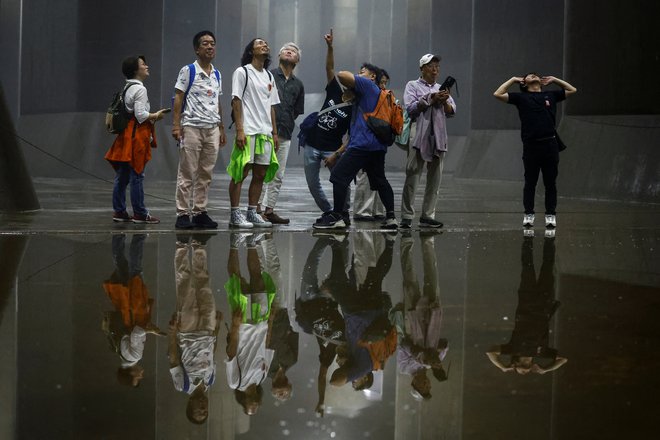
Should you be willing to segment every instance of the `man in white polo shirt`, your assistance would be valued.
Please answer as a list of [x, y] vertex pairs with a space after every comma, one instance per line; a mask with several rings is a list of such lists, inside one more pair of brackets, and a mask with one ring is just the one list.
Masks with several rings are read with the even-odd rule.
[[176, 193], [177, 219], [174, 228], [181, 229], [202, 228], [217, 228], [218, 224], [207, 215], [208, 192], [219, 150], [226, 142], [220, 97], [222, 93], [222, 84], [220, 72], [211, 64], [216, 52], [216, 40], [212, 31], [201, 31], [192, 39], [197, 59], [194, 63], [183, 67], [179, 73], [175, 88], [172, 135], [179, 144], [179, 160]]
[[[272, 223], [264, 219], [255, 211], [265, 182], [270, 182], [274, 177], [279, 165], [276, 155], [278, 144], [277, 130], [274, 106], [280, 103], [277, 87], [272, 74], [267, 70], [270, 63], [270, 49], [267, 42], [260, 38], [254, 38], [246, 47], [241, 59], [242, 66], [236, 69], [232, 77], [232, 112], [236, 128], [236, 137], [227, 171], [231, 178], [229, 186], [229, 194], [231, 206], [230, 227], [244, 228], [263, 227], [272, 227]], [[251, 170], [252, 176], [248, 192], [248, 208], [245, 217], [239, 208], [242, 184]]]

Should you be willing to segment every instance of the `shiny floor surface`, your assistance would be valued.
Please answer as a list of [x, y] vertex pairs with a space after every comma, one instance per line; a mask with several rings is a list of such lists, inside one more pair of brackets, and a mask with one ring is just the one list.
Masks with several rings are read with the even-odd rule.
[[[109, 192], [106, 184], [48, 179], [35, 182], [43, 210], [29, 214], [2, 215], [0, 231], [1, 284], [0, 295], [0, 439], [521, 439], [599, 439], [656, 438], [660, 388], [660, 206], [559, 198], [558, 228], [553, 236], [540, 223], [525, 232], [521, 226], [520, 183], [464, 181], [447, 177], [441, 190], [438, 218], [446, 223], [442, 231], [428, 231], [413, 224], [412, 231], [384, 232], [371, 222], [354, 222], [348, 233], [315, 234], [310, 227], [316, 215], [300, 170], [292, 170], [281, 201], [281, 213], [293, 218], [291, 225], [276, 227], [269, 233], [228, 231], [225, 191], [213, 191], [211, 215], [222, 222], [216, 233], [175, 234], [171, 210], [172, 183], [147, 183], [148, 205], [163, 221], [158, 225], [112, 224], [108, 217]], [[356, 385], [372, 372], [373, 382], [367, 390], [353, 390]], [[400, 188], [403, 176], [392, 175], [393, 188]], [[227, 188], [221, 177], [216, 188]]]

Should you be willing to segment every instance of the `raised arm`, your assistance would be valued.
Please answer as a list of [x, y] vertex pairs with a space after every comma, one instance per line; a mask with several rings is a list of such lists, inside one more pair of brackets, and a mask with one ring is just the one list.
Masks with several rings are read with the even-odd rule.
[[330, 83], [335, 76], [334, 67], [334, 61], [333, 38], [333, 29], [331, 28], [329, 34], [324, 34], [324, 39], [327, 45], [326, 62], [325, 68], [326, 70], [327, 82]]
[[337, 75], [339, 82], [346, 87], [353, 89], [355, 88], [355, 78], [353, 73], [348, 71], [340, 71]]
[[520, 77], [513, 77], [506, 81], [497, 88], [493, 94], [495, 98], [503, 102], [508, 102], [509, 97], [507, 92], [509, 88], [515, 83], [521, 83], [525, 80]]
[[561, 79], [557, 78], [553, 76], [546, 76], [540, 79], [543, 85], [547, 85], [553, 83], [559, 86], [564, 89], [567, 97], [572, 94], [577, 92], [576, 88], [567, 82]]

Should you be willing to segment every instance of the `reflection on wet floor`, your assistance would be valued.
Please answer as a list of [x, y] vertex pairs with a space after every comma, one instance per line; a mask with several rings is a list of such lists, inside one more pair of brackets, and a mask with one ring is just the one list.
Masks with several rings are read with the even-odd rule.
[[261, 438], [416, 439], [523, 438], [532, 433], [543, 438], [651, 438], [655, 435], [654, 416], [658, 415], [660, 312], [657, 228], [594, 231], [564, 228], [555, 237], [536, 231], [426, 232], [353, 231], [339, 234], [281, 233], [154, 234], [132, 233], [73, 235], [0, 236], [3, 264], [0, 323], [2, 399], [1, 438]]

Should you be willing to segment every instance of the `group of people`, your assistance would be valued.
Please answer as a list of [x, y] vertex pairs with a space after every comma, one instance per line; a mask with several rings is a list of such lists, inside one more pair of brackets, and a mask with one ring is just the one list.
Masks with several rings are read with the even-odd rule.
[[[397, 142], [407, 150], [406, 177], [402, 193], [401, 222], [396, 221], [393, 190], [385, 174], [385, 157], [388, 147], [378, 139], [367, 123], [364, 115], [373, 111], [390, 78], [386, 70], [365, 62], [356, 74], [348, 71], [334, 72], [333, 32], [324, 37], [327, 46], [325, 98], [314, 126], [305, 138], [304, 169], [309, 190], [322, 215], [313, 225], [315, 229], [341, 229], [349, 226], [350, 183], [356, 181], [354, 220], [383, 220], [381, 227], [386, 229], [411, 228], [415, 214], [415, 196], [425, 165], [427, 170], [426, 183], [418, 225], [423, 228], [439, 228], [444, 225], [435, 216], [447, 144], [447, 120], [456, 114], [456, 104], [448, 89], [437, 83], [441, 57], [427, 53], [419, 59], [420, 77], [405, 84], [403, 106], [409, 123]], [[231, 119], [236, 131], [228, 171], [229, 176], [230, 228], [266, 228], [291, 222], [275, 211], [283, 181], [296, 118], [304, 113], [304, 84], [293, 72], [301, 58], [301, 50], [295, 42], [286, 43], [278, 53], [278, 66], [270, 71], [271, 53], [268, 43], [263, 38], [254, 38], [244, 49], [240, 65], [232, 75]], [[181, 68], [175, 86], [172, 135], [178, 144], [179, 158], [176, 188], [176, 229], [216, 229], [218, 225], [207, 212], [209, 189], [219, 150], [228, 141], [221, 102], [222, 76], [212, 62], [216, 54], [216, 40], [212, 31], [201, 31], [192, 38], [197, 61]], [[556, 227], [556, 184], [559, 144], [555, 129], [556, 104], [577, 89], [556, 77], [542, 77], [532, 72], [524, 77], [513, 77], [495, 90], [495, 98], [518, 106], [522, 127], [525, 174], [524, 203], [524, 226], [531, 227], [534, 221], [534, 195], [538, 176], [542, 170], [546, 194], [546, 227]], [[113, 194], [114, 222], [160, 223], [145, 207], [143, 185], [144, 169], [156, 144], [154, 125], [170, 108], [151, 113], [144, 80], [150, 75], [145, 56], [124, 59], [122, 70], [127, 79], [124, 91], [126, 110], [134, 115], [125, 130], [118, 135], [105, 157], [116, 171]], [[332, 204], [324, 193], [319, 175], [323, 164], [329, 168], [333, 191]], [[246, 212], [240, 209], [242, 184], [251, 173]], [[129, 183], [133, 216], [126, 209], [126, 189]], [[541, 85], [558, 84], [562, 90], [543, 92]], [[506, 92], [513, 83], [519, 83], [524, 94]]]

